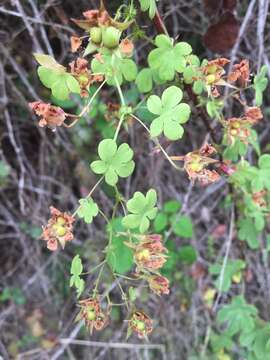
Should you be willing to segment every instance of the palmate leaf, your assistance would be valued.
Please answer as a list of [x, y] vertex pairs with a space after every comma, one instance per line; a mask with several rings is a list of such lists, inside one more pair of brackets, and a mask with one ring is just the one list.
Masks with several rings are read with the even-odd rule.
[[91, 163], [91, 168], [94, 173], [99, 174], [105, 174], [105, 180], [108, 185], [114, 186], [118, 181], [118, 177], [122, 177], [125, 178], [131, 175], [134, 169], [135, 165], [134, 161], [132, 160], [133, 156], [133, 151], [127, 143], [123, 143], [118, 148], [115, 141], [111, 139], [105, 139], [99, 143], [98, 152], [100, 159]]
[[41, 66], [39, 66], [37, 71], [40, 80], [44, 86], [51, 89], [53, 96], [57, 99], [61, 100], [65, 100], [69, 98], [70, 93], [80, 93], [80, 86], [77, 80], [70, 74], [66, 72], [66, 68], [61, 65], [57, 63], [55, 59], [47, 55], [41, 54], [35, 54], [35, 57]]
[[173, 231], [177, 236], [185, 238], [192, 238], [193, 236], [193, 225], [191, 219], [187, 216], [182, 216], [174, 222], [173, 227]]
[[238, 333], [249, 333], [254, 329], [255, 325], [255, 319], [257, 315], [257, 309], [252, 305], [247, 304], [245, 300], [242, 296], [238, 296], [232, 299], [232, 303], [228, 305], [223, 306], [223, 308], [219, 311], [217, 316], [217, 320], [219, 324], [226, 323], [227, 325], [227, 334], [234, 335]]
[[148, 9], [150, 19], [153, 19], [155, 15], [157, 9], [156, 6], [156, 0], [139, 0], [142, 12], [143, 11], [147, 11]]
[[130, 82], [135, 80], [137, 75], [137, 66], [135, 62], [131, 59], [123, 58], [114, 54], [108, 53], [104, 53], [106, 54], [102, 54], [102, 62], [95, 58], [91, 61], [91, 68], [94, 73], [99, 73], [104, 74], [108, 85], [116, 85], [115, 80], [115, 76], [120, 86], [123, 82], [125, 80]]
[[250, 218], [245, 218], [240, 220], [239, 225], [238, 235], [240, 239], [247, 242], [250, 248], [254, 250], [259, 248], [259, 231], [255, 229], [254, 221]]
[[144, 68], [137, 74], [136, 81], [136, 85], [137, 85], [140, 92], [145, 93], [149, 92], [152, 90], [153, 84], [153, 79], [152, 70], [149, 68]]
[[268, 84], [268, 80], [266, 76], [267, 71], [267, 67], [265, 64], [260, 70], [258, 74], [254, 77], [254, 82], [253, 87], [255, 90], [255, 102], [257, 106], [261, 106], [262, 105], [263, 97], [263, 93], [266, 89]]
[[79, 255], [78, 254], [73, 258], [70, 270], [71, 277], [70, 278], [70, 287], [74, 287], [73, 286], [76, 288], [77, 296], [78, 297], [81, 295], [84, 289], [85, 285], [85, 281], [80, 277], [82, 273], [83, 269], [83, 267], [81, 259]]
[[215, 280], [215, 285], [217, 289], [223, 292], [228, 292], [231, 286], [233, 276], [237, 274], [246, 267], [246, 266], [245, 262], [239, 259], [235, 260], [228, 260], [224, 269], [223, 274], [222, 272], [223, 268], [223, 264], [215, 264], [209, 267], [209, 270], [210, 274], [216, 275], [218, 276], [216, 282]]
[[147, 231], [150, 225], [150, 220], [154, 220], [157, 214], [157, 207], [155, 206], [157, 201], [157, 195], [155, 189], [150, 189], [145, 196], [140, 192], [135, 192], [133, 196], [127, 203], [127, 208], [130, 214], [124, 217], [122, 223], [126, 228], [132, 229], [139, 228], [140, 233], [143, 233]]
[[258, 360], [270, 360], [270, 326], [268, 325], [263, 328], [254, 332], [254, 342], [252, 348], [253, 351], [255, 355]]
[[150, 132], [152, 137], [156, 137], [163, 133], [167, 138], [171, 140], [175, 140], [179, 139], [183, 136], [184, 130], [180, 124], [182, 124], [188, 121], [190, 114], [190, 108], [188, 104], [184, 103], [180, 103], [183, 97], [183, 93], [181, 89], [175, 86], [171, 86], [164, 91], [161, 98], [155, 95], [150, 96], [147, 102], [147, 107], [149, 111], [158, 116], [152, 122], [150, 128]]
[[114, 272], [121, 274], [128, 272], [132, 268], [133, 264], [133, 251], [129, 247], [124, 244], [127, 239], [125, 236], [121, 236], [117, 233], [123, 232], [124, 228], [123, 227], [121, 218], [117, 218], [112, 220], [108, 226], [108, 232], [112, 231], [112, 235], [110, 243], [106, 250], [106, 259], [108, 263], [111, 267]]
[[253, 178], [252, 183], [252, 188], [254, 192], [258, 192], [264, 189], [265, 188], [270, 191], [270, 155], [268, 154], [263, 154], [259, 159], [258, 166], [259, 164], [259, 170], [256, 177]]
[[94, 217], [98, 215], [98, 210], [99, 212], [98, 206], [93, 200], [92, 198], [80, 199], [79, 201], [80, 205], [77, 212], [79, 217], [84, 219], [85, 222], [89, 224], [92, 223]]
[[192, 50], [191, 46], [185, 42], [180, 42], [174, 45], [173, 40], [164, 34], [160, 34], [155, 39], [155, 44], [157, 48], [151, 51], [148, 56], [148, 63], [151, 69], [157, 70], [159, 75], [160, 79], [170, 81], [174, 79], [176, 71], [177, 72], [181, 73], [185, 70], [187, 63], [186, 57], [191, 54]]

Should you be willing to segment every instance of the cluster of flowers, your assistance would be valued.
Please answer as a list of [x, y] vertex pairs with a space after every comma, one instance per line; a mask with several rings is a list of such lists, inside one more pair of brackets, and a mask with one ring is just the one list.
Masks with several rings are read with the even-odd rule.
[[208, 62], [206, 65], [200, 68], [201, 75], [194, 78], [194, 80], [201, 80], [207, 85], [209, 94], [216, 98], [220, 96], [220, 92], [217, 86], [226, 86], [226, 85], [238, 82], [238, 83], [241, 88], [245, 88], [247, 85], [250, 77], [249, 64], [248, 60], [243, 60], [238, 64], [234, 65], [231, 72], [226, 76], [225, 66], [230, 63], [230, 60], [223, 58], [218, 58]]
[[224, 126], [226, 131], [226, 138], [229, 145], [233, 145], [237, 139], [243, 143], [248, 144], [251, 133], [251, 127], [256, 124], [260, 120], [263, 118], [261, 111], [258, 107], [247, 107], [244, 116], [237, 118], [233, 117], [224, 122]]
[[[130, 243], [126, 244], [134, 250], [134, 262], [137, 266], [135, 275], [136, 277], [147, 281], [151, 290], [158, 295], [169, 294], [169, 282], [167, 278], [163, 276], [158, 272], [162, 267], [166, 261], [166, 254], [167, 250], [162, 241], [162, 237], [156, 234], [148, 235], [136, 235], [138, 241], [136, 244]], [[59, 244], [64, 249], [66, 243], [73, 239], [73, 227], [74, 217], [51, 206], [51, 217], [43, 230], [42, 238], [47, 242], [47, 248], [52, 251], [57, 250]], [[100, 330], [104, 328], [108, 323], [110, 310], [102, 311], [99, 296], [94, 296], [80, 301], [79, 305], [81, 309], [78, 315], [77, 319], [82, 319], [92, 334], [93, 329]], [[142, 311], [134, 311], [131, 316], [129, 322], [129, 330], [136, 332], [139, 337], [146, 337], [152, 330], [152, 320]]]

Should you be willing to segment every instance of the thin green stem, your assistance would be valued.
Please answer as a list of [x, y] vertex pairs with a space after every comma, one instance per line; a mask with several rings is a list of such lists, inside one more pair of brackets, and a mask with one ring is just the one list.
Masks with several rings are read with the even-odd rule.
[[103, 272], [104, 267], [106, 263], [106, 262], [102, 265], [97, 278], [95, 284], [95, 286], [93, 292], [94, 296], [96, 295], [100, 279]]
[[[118, 92], [122, 106], [126, 106], [125, 101], [123, 93], [117, 78], [116, 75], [114, 78]], [[117, 138], [122, 125], [126, 115], [122, 114], [116, 130], [114, 136], [114, 140], [115, 142]]]
[[123, 93], [117, 78], [116, 75], [114, 78], [116, 85], [118, 91], [122, 106], [125, 106], [126, 105]]
[[[168, 154], [159, 142], [159, 140], [157, 139], [151, 139], [158, 147], [162, 152], [166, 158], [175, 169], [182, 171], [183, 169], [175, 164], [172, 160]], [[133, 114], [130, 115], [143, 126], [150, 135], [150, 131], [149, 129], [138, 117]]]
[[114, 139], [112, 140], [116, 141], [119, 134], [119, 132], [121, 128], [122, 124], [124, 120], [124, 116], [125, 117], [123, 114], [120, 118], [117, 128], [114, 135]]
[[110, 222], [108, 218], [103, 211], [99, 209], [99, 212], [103, 217], [107, 223], [108, 225]]
[[82, 117], [89, 109], [94, 100], [106, 82], [106, 81], [105, 79], [97, 89], [89, 101], [87, 105], [83, 108], [81, 112], [78, 116], [78, 117]]
[[102, 262], [87, 272], [84, 272], [80, 274], [82, 275], [87, 275], [93, 273], [103, 265], [106, 263], [106, 259], [105, 258]]

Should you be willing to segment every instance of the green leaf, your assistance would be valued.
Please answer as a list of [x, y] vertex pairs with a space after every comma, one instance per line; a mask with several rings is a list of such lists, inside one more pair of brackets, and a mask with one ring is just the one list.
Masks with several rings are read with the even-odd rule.
[[181, 216], [173, 225], [173, 231], [177, 236], [185, 238], [192, 238], [193, 236], [193, 225], [191, 219], [187, 216]]
[[64, 76], [61, 76], [58, 80], [58, 81], [53, 84], [51, 88], [52, 94], [52, 95], [58, 99], [63, 100], [67, 99], [69, 96], [70, 92], [65, 80]]
[[154, 221], [154, 228], [155, 232], [160, 233], [163, 231], [164, 231], [168, 224], [168, 216], [164, 213], [158, 213]]
[[40, 80], [44, 86], [48, 88], [52, 88], [53, 84], [58, 81], [61, 76], [63, 76], [59, 72], [49, 68], [47, 68], [43, 66], [39, 66], [37, 70], [38, 75]]
[[181, 247], [178, 253], [178, 257], [181, 262], [191, 265], [192, 264], [197, 260], [197, 254], [196, 250], [193, 246], [189, 245], [187, 245]]
[[133, 152], [129, 145], [125, 143], [120, 145], [117, 149], [117, 145], [115, 141], [111, 139], [106, 139], [101, 141], [98, 147], [98, 153], [101, 160], [98, 160], [91, 163], [91, 168], [94, 173], [99, 174], [105, 174], [105, 180], [108, 185], [114, 186], [117, 182], [119, 177], [125, 178], [131, 175], [134, 169], [135, 165], [134, 161], [132, 160], [133, 156]]
[[126, 80], [130, 82], [135, 80], [138, 72], [136, 63], [133, 60], [129, 59], [123, 59], [120, 64], [120, 67], [123, 75]]
[[170, 81], [174, 79], [176, 71], [180, 73], [184, 72], [187, 65], [187, 57], [191, 53], [192, 49], [190, 45], [184, 42], [179, 42], [174, 46], [172, 39], [162, 33], [155, 38], [155, 44], [157, 48], [151, 51], [148, 56], [148, 63], [151, 69], [157, 71], [159, 76], [161, 80], [165, 80]]
[[81, 256], [77, 254], [73, 259], [71, 265], [70, 273], [73, 275], [80, 276], [83, 270], [83, 267], [82, 262], [80, 257]]
[[143, 233], [148, 230], [150, 224], [150, 220], [154, 220], [157, 213], [157, 209], [156, 205], [157, 197], [156, 191], [154, 189], [150, 189], [145, 196], [140, 192], [135, 192], [133, 196], [127, 203], [127, 208], [130, 214], [124, 217], [122, 223], [126, 228], [133, 229], [139, 227], [139, 232]]
[[178, 212], [181, 208], [181, 205], [179, 201], [175, 200], [170, 200], [164, 203], [164, 208], [163, 208], [166, 213], [174, 213]]
[[160, 99], [157, 95], [151, 95], [147, 101], [147, 107], [149, 111], [156, 115], [160, 115], [162, 111], [162, 103]]
[[193, 85], [193, 87], [192, 87], [195, 94], [199, 95], [203, 92], [204, 88], [204, 86], [203, 81], [199, 80], [196, 80]]
[[33, 54], [36, 60], [40, 65], [45, 67], [46, 68], [60, 72], [65, 73], [66, 69], [65, 67], [61, 65], [52, 57], [48, 55], [44, 54], [41, 54], [35, 53]]
[[154, 119], [151, 124], [150, 128], [150, 132], [152, 137], [157, 137], [163, 132], [166, 137], [171, 140], [175, 140], [179, 139], [183, 136], [184, 130], [180, 124], [185, 123], [188, 119], [190, 115], [190, 108], [188, 104], [183, 103], [179, 104], [182, 99], [183, 95], [182, 90], [174, 86], [172, 86], [163, 91], [161, 99], [155, 95], [150, 96], [147, 102], [148, 110], [154, 114], [159, 116]]
[[141, 8], [141, 10], [145, 12], [146, 11], [148, 10], [150, 19], [153, 19], [155, 15], [156, 11], [156, 0], [139, 0]]
[[259, 360], [268, 360], [270, 359], [270, 355], [269, 350], [270, 350], [269, 346], [270, 346], [269, 342], [270, 334], [270, 326], [268, 325], [263, 328], [256, 331], [255, 334], [254, 345], [253, 343], [252, 349], [254, 353]]
[[257, 231], [251, 218], [245, 218], [240, 220], [239, 225], [238, 235], [240, 239], [241, 240], [246, 241], [251, 249], [258, 249], [260, 244], [259, 243], [259, 231]]
[[140, 92], [142, 93], [146, 93], [151, 91], [153, 86], [153, 80], [152, 73], [151, 69], [147, 68], [143, 69], [138, 73], [138, 74], [136, 78], [136, 85], [137, 85]]
[[109, 86], [110, 85], [116, 86], [115, 76], [120, 86], [125, 78], [128, 81], [135, 81], [137, 74], [137, 68], [136, 64], [133, 60], [129, 59], [123, 58], [114, 53], [108, 53], [102, 54], [102, 62], [94, 58], [91, 63], [91, 68], [94, 73], [100, 73], [104, 75]]
[[92, 223], [94, 216], [95, 218], [98, 214], [99, 209], [98, 208], [97, 204], [94, 202], [92, 198], [86, 198], [84, 199], [80, 199], [79, 201], [80, 205], [78, 209], [77, 213], [79, 217], [84, 219], [85, 222], [89, 224]]
[[216, 102], [214, 101], [208, 101], [206, 107], [206, 109], [208, 114], [211, 118], [215, 118], [216, 117], [218, 113], [218, 109], [216, 105]]
[[183, 97], [183, 93], [181, 89], [175, 86], [171, 86], [165, 90], [164, 91], [161, 98], [162, 105], [163, 109], [170, 110], [176, 107], [181, 101]]
[[227, 325], [227, 332], [231, 335], [235, 335], [235, 334], [244, 332], [245, 333], [251, 332], [255, 326], [255, 319], [257, 315], [257, 309], [253, 306], [246, 303], [245, 299], [241, 296], [236, 296], [238, 297], [233, 298], [232, 303], [228, 305], [224, 305], [222, 309], [218, 311], [217, 320], [219, 324], [226, 323]]
[[65, 77], [66, 84], [70, 92], [75, 93], [81, 94], [80, 93], [81, 91], [79, 83], [72, 75], [67, 74]]
[[232, 279], [234, 275], [236, 275], [246, 267], [246, 266], [245, 262], [239, 259], [235, 260], [228, 260], [224, 268], [223, 269], [223, 264], [218, 264], [218, 263], [210, 266], [209, 269], [210, 274], [217, 275], [218, 275], [217, 279], [215, 282], [216, 289], [226, 293], [230, 288], [232, 283]]
[[108, 232], [112, 231], [112, 236], [111, 241], [106, 251], [106, 259], [108, 263], [111, 267], [114, 272], [121, 274], [123, 274], [131, 270], [133, 263], [133, 251], [124, 243], [128, 239], [124, 236], [120, 236], [116, 233], [125, 231], [122, 225], [122, 218], [116, 218], [110, 222], [108, 228]]
[[80, 276], [83, 270], [82, 262], [79, 255], [78, 254], [73, 258], [72, 262], [70, 272], [72, 276], [70, 278], [70, 287], [75, 286], [77, 294], [77, 298], [78, 297], [81, 295], [84, 290], [85, 284], [84, 280], [80, 278]]
[[211, 346], [213, 350], [215, 353], [220, 351], [221, 350], [225, 349], [227, 350], [231, 350], [233, 345], [233, 342], [231, 338], [226, 332], [219, 335], [215, 334], [212, 330], [211, 334], [210, 343], [211, 341]]
[[255, 177], [253, 178], [252, 183], [252, 189], [254, 192], [258, 192], [264, 189], [265, 188], [270, 191], [270, 156], [269, 154], [265, 154], [261, 156], [260, 157], [258, 162], [259, 168], [259, 169]]
[[256, 106], [260, 106], [262, 105], [263, 97], [263, 93], [266, 89], [268, 84], [268, 80], [266, 76], [267, 71], [267, 67], [265, 64], [260, 70], [258, 74], [254, 77], [254, 82], [253, 87], [255, 90], [255, 100]]

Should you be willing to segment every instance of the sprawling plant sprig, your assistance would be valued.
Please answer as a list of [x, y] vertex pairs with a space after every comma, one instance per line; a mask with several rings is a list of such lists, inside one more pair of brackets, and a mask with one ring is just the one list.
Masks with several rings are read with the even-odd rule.
[[[39, 126], [46, 126], [55, 131], [60, 126], [71, 128], [80, 122], [105, 87], [116, 93], [120, 104], [113, 105], [112, 136], [103, 138], [97, 147], [98, 158], [89, 164], [92, 172], [98, 176], [97, 181], [85, 198], [79, 200], [78, 207], [72, 215], [51, 207], [51, 217], [43, 231], [43, 237], [49, 250], [55, 251], [59, 244], [63, 248], [74, 239], [73, 226], [76, 216], [87, 224], [93, 223], [98, 216], [107, 223], [103, 230], [108, 239], [102, 262], [88, 272], [83, 272], [84, 264], [79, 254], [75, 254], [71, 266], [70, 286], [75, 287], [80, 307], [78, 318], [84, 321], [90, 331], [103, 329], [107, 325], [111, 307], [115, 306], [110, 297], [110, 288], [101, 294], [101, 282], [106, 270], [110, 271], [117, 284], [128, 313], [128, 336], [132, 332], [145, 339], [153, 329], [153, 322], [146, 313], [136, 307], [137, 295], [134, 283], [144, 282], [152, 292], [158, 295], [169, 294], [169, 280], [165, 277], [167, 260], [174, 262], [173, 246], [166, 237], [169, 233], [187, 239], [193, 237], [193, 228], [190, 217], [183, 215], [177, 218], [176, 214], [181, 206], [173, 200], [165, 204], [163, 211], [158, 212], [156, 189], [137, 191], [127, 200], [121, 193], [121, 182], [135, 172], [136, 150], [121, 140], [131, 120], [141, 125], [162, 156], [173, 166], [174, 171], [185, 172], [192, 183], [196, 182], [205, 186], [223, 179], [229, 183], [233, 205], [238, 215], [236, 221], [239, 239], [246, 242], [252, 250], [260, 247], [259, 236], [265, 227], [270, 214], [270, 155], [263, 153], [259, 146], [256, 126], [263, 118], [260, 108], [263, 93], [267, 86], [266, 67], [262, 68], [251, 83], [250, 78], [249, 63], [245, 60], [233, 65], [231, 72], [227, 71], [228, 59], [201, 60], [192, 53], [192, 47], [186, 42], [171, 39], [166, 30], [149, 43], [153, 45], [147, 57], [147, 67], [141, 68], [133, 59], [134, 45], [133, 41], [138, 35], [138, 25], [134, 26], [136, 13], [132, 0], [129, 6], [125, 4], [118, 10], [115, 18], [110, 17], [102, 1], [99, 9], [85, 11], [82, 19], [72, 19], [85, 33], [81, 36], [72, 36], [71, 41], [72, 52], [80, 55], [67, 66], [60, 65], [51, 55], [33, 54], [39, 66], [37, 70], [41, 83], [51, 91], [51, 102], [56, 103], [77, 96], [82, 98], [83, 107], [79, 114], [67, 114], [61, 107], [39, 101], [30, 104], [31, 109], [40, 117]], [[222, 336], [213, 331], [207, 332], [203, 350], [204, 356], [210, 340], [214, 352], [222, 356], [232, 348], [232, 338], [237, 335], [242, 346], [250, 351], [249, 360], [267, 359], [269, 326], [258, 324], [257, 311], [253, 305], [248, 305], [242, 296], [238, 296], [218, 311], [217, 324], [227, 324], [227, 330]], [[228, 253], [224, 259], [220, 259], [209, 268], [214, 288], [207, 289], [204, 298], [208, 306], [212, 304], [214, 296], [218, 293], [215, 311], [222, 293], [230, 291], [232, 285], [241, 283], [247, 265], [243, 259], [228, 259]], [[193, 105], [202, 111], [203, 122], [210, 134], [212, 144], [205, 143], [198, 149], [190, 149], [187, 154], [168, 154], [158, 139], [164, 135], [167, 141], [179, 141], [184, 135], [184, 125], [191, 118]], [[115, 202], [111, 213], [95, 200], [95, 190], [104, 182], [109, 185], [115, 196]], [[228, 98], [237, 100], [243, 109], [240, 117], [226, 118], [225, 103]], [[123, 88], [134, 82], [142, 96], [136, 105], [130, 106]], [[156, 0], [140, 0], [141, 11], [148, 11], [151, 19], [157, 16]], [[178, 258], [186, 263], [192, 263], [197, 254], [191, 246], [186, 245]], [[91, 289], [87, 289], [83, 276], [98, 271], [95, 283]], [[143, 103], [152, 116], [150, 127], [139, 111]], [[215, 119], [220, 129], [219, 143], [214, 139], [211, 118]], [[256, 107], [244, 101], [241, 96], [246, 92], [255, 96]], [[254, 148], [257, 162], [251, 163], [245, 158]], [[121, 277], [131, 282], [128, 291], [121, 286]], [[107, 311], [103, 310], [100, 302], [107, 299]], [[169, 243], [162, 241], [162, 231]], [[123, 32], [130, 27], [128, 38]], [[140, 37], [148, 39], [142, 30]], [[177, 165], [178, 160], [183, 163], [182, 167]], [[124, 18], [120, 12], [124, 8]], [[83, 39], [88, 43], [83, 47]]]

